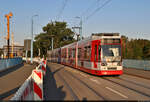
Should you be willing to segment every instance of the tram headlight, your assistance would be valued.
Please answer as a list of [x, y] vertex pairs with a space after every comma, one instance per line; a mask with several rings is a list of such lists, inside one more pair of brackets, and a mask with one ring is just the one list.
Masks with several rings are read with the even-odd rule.
[[101, 66], [107, 66], [107, 63], [103, 63], [102, 61]]

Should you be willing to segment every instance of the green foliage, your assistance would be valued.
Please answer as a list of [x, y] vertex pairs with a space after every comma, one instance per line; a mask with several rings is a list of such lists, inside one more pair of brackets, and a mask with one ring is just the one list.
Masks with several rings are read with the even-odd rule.
[[44, 54], [45, 55], [47, 54], [47, 50], [51, 50], [52, 48], [51, 49], [52, 38], [53, 36], [53, 47], [54, 49], [57, 48], [61, 47], [67, 44], [69, 44], [75, 41], [77, 41], [72, 37], [74, 37], [74, 33], [70, 30], [72, 29], [67, 28], [67, 23], [65, 22], [59, 22], [55, 21], [55, 22], [48, 23], [47, 25], [43, 27], [43, 31], [45, 32], [41, 33], [35, 37], [35, 41], [36, 39], [34, 47], [36, 55], [35, 56], [39, 55], [38, 54], [38, 50], [39, 48], [41, 53], [40, 54], [42, 58]]
[[133, 39], [129, 40], [127, 37], [123, 36], [122, 37], [122, 52], [123, 58], [128, 59], [150, 59], [150, 42], [149, 40], [141, 39]]

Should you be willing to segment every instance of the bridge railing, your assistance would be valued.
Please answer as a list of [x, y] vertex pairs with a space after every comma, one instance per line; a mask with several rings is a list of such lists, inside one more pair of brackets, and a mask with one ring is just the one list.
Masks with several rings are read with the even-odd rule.
[[123, 59], [123, 66], [127, 68], [132, 68], [146, 70], [150, 70], [150, 60], [139, 60], [127, 59]]

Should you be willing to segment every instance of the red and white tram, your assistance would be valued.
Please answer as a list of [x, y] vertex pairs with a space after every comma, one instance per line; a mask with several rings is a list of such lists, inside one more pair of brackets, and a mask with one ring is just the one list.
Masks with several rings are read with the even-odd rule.
[[92, 34], [92, 36], [86, 39], [76, 42], [73, 43], [60, 48], [58, 48], [48, 52], [48, 59], [53, 62], [57, 62], [62, 64], [67, 65], [80, 70], [93, 74], [98, 75], [120, 75], [123, 73], [122, 60], [122, 52], [121, 50], [122, 46], [121, 36], [120, 38], [119, 33], [100, 33], [96, 34]]

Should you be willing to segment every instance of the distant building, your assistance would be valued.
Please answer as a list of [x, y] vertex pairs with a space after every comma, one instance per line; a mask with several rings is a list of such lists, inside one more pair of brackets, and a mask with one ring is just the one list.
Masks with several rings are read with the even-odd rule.
[[[22, 57], [23, 56], [24, 46], [18, 45], [14, 45], [13, 48], [13, 52], [12, 51], [12, 46], [9, 46], [9, 54], [13, 53], [13, 55], [15, 57]], [[3, 48], [4, 57], [8, 56], [8, 46], [6, 45], [4, 45]]]

